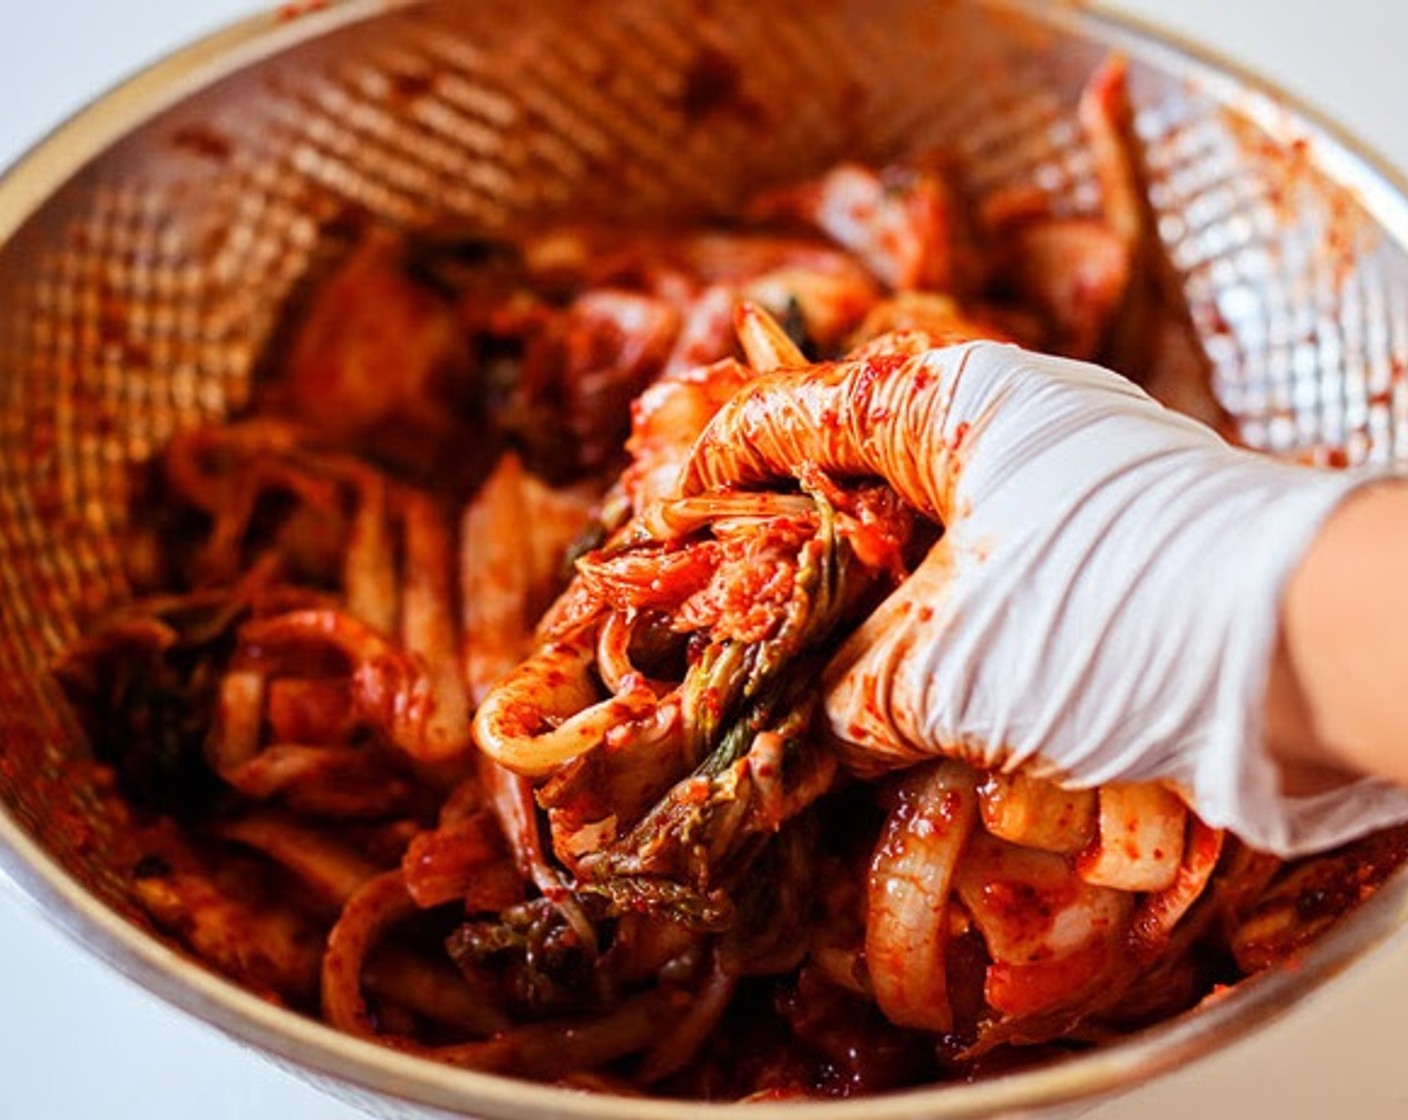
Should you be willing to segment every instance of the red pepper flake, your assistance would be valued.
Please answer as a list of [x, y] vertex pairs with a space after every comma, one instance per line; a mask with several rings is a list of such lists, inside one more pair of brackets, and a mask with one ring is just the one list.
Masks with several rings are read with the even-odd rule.
[[679, 100], [681, 110], [688, 121], [698, 121], [714, 112], [728, 107], [739, 95], [742, 85], [742, 73], [736, 61], [716, 48], [706, 45], [701, 48], [684, 75], [684, 81]]
[[276, 9], [276, 19], [281, 22], [290, 22], [304, 16], [327, 10], [331, 5], [331, 0], [294, 0], [294, 2], [286, 3]]
[[179, 150], [203, 159], [219, 163], [225, 162], [230, 158], [233, 148], [231, 140], [217, 129], [206, 125], [190, 124], [176, 130], [172, 135], [171, 140], [172, 145]]
[[[911, 360], [911, 356], [903, 353], [892, 353], [872, 356], [866, 360], [865, 367], [862, 375], [864, 387], [868, 389], [874, 382], [892, 375]], [[863, 387], [859, 383], [858, 388]]]
[[387, 75], [392, 92], [396, 98], [405, 103], [419, 101], [434, 90], [435, 77], [431, 72], [393, 72]]

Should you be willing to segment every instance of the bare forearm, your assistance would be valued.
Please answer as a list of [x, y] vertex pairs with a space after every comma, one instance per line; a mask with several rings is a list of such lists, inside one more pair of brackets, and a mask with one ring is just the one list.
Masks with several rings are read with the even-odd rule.
[[1308, 791], [1334, 783], [1336, 774], [1371, 774], [1408, 785], [1408, 482], [1372, 486], [1352, 496], [1325, 524], [1288, 584], [1282, 608], [1282, 634], [1268, 684], [1266, 719], [1269, 748], [1285, 766], [1288, 792]]

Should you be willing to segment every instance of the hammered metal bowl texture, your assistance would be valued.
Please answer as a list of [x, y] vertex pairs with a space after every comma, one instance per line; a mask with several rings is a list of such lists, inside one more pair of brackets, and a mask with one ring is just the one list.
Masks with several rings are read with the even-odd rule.
[[1402, 375], [1408, 347], [1408, 261], [1402, 244], [1329, 172], [1316, 128], [1269, 96], [1233, 80], [1201, 82], [1181, 56], [1059, 5], [968, 4], [919, 0], [569, 2], [354, 4], [319, 29], [213, 82], [98, 153], [0, 249], [0, 763], [0, 797], [21, 825], [79, 881], [135, 919], [126, 891], [121, 813], [104, 793], [73, 777], [86, 749], [47, 669], [95, 612], [124, 597], [123, 530], [131, 467], [151, 457], [174, 432], [239, 410], [282, 303], [341, 221], [367, 213], [408, 228], [504, 233], [562, 213], [646, 220], [724, 216], [760, 187], [815, 172], [842, 158], [884, 160], [937, 146], [947, 152], [972, 199], [1013, 184], [1033, 184], [1072, 213], [1096, 209], [1100, 192], [1073, 108], [1083, 79], [1113, 46], [1126, 48], [1162, 233], [1216, 372], [1216, 389], [1250, 443], [1281, 451], [1332, 450], [1350, 462], [1402, 462], [1408, 455], [1408, 401]]

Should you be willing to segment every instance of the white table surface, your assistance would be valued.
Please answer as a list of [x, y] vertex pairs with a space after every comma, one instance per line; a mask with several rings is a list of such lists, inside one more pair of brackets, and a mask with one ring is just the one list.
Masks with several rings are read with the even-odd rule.
[[[0, 1116], [10, 1120], [287, 1118], [291, 1120], [352, 1120], [357, 1115], [108, 971], [49, 925], [12, 892], [0, 892]], [[1260, 1037], [1094, 1110], [1091, 1120], [1229, 1120], [1256, 1117], [1380, 1120], [1408, 1116], [1408, 1063], [1402, 1042], [1408, 1009], [1407, 945], [1381, 954]], [[1401, 61], [1408, 32], [1408, 4], [1393, 0], [1125, 0], [1111, 5], [1134, 11], [1209, 43], [1283, 83], [1348, 125], [1400, 166], [1408, 167], [1408, 74]], [[0, 0], [0, 166], [8, 163], [57, 121], [126, 73], [198, 34], [255, 8], [248, 0]]]

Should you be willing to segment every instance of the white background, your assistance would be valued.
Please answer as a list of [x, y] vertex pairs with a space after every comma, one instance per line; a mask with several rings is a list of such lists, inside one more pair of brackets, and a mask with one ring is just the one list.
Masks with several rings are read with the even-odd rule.
[[[13, 892], [0, 892], [0, 1118], [169, 1120], [267, 1117], [292, 1120], [351, 1120], [356, 1115], [113, 975], [45, 923]], [[1095, 1110], [1091, 1120], [1213, 1120], [1273, 1116], [1281, 1120], [1342, 1116], [1373, 1120], [1408, 1116], [1408, 1062], [1403, 1043], [1408, 1012], [1408, 949], [1408, 944], [1379, 957], [1257, 1039]], [[1408, 37], [1408, 4], [1383, 0], [1125, 0], [1115, 5], [1160, 20], [1273, 77], [1351, 127], [1400, 167], [1408, 167], [1408, 71], [1401, 60]], [[6, 165], [57, 121], [128, 72], [198, 34], [255, 8], [248, 0], [0, 0], [0, 165]]]

